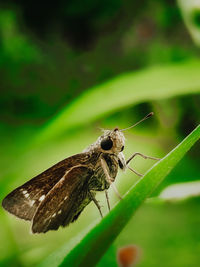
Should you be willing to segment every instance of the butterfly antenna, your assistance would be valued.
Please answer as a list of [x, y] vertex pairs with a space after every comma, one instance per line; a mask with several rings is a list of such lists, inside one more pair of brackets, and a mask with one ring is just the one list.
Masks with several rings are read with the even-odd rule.
[[134, 127], [139, 124], [143, 121], [147, 119], [153, 115], [155, 114], [152, 112], [151, 112], [148, 114], [142, 119], [133, 125], [127, 128], [119, 130], [122, 131], [124, 131]]

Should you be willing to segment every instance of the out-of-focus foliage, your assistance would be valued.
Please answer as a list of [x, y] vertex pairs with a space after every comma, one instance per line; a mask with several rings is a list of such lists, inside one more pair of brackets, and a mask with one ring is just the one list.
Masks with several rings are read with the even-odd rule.
[[[81, 151], [96, 139], [102, 133], [96, 128], [128, 127], [149, 112], [154, 110], [155, 116], [136, 128], [126, 132], [126, 147], [124, 151], [126, 157], [136, 151], [153, 156], [162, 157], [168, 152], [199, 124], [200, 108], [199, 47], [192, 40], [196, 40], [192, 32], [194, 24], [196, 30], [195, 34], [199, 36], [199, 13], [190, 13], [194, 1], [188, 1], [187, 8], [183, 8], [184, 1], [178, 1], [179, 6], [173, 1], [123, 1], [119, 0], [105, 1], [86, 1], [83, 6], [82, 1], [58, 1], [52, 4], [37, 4], [33, 1], [2, 1], [0, 7], [0, 66], [1, 158], [0, 199], [16, 187], [60, 160]], [[193, 201], [185, 200], [179, 207], [173, 203], [160, 205], [155, 201], [143, 207], [117, 239], [99, 264], [103, 265], [116, 266], [116, 248], [129, 243], [138, 244], [143, 251], [142, 259], [138, 266], [167, 266], [197, 266], [200, 258], [198, 239], [199, 233], [198, 198]], [[0, 266], [32, 266], [42, 262], [52, 251], [68, 252], [75, 240], [80, 240], [99, 217], [96, 207], [90, 204], [85, 210], [77, 222], [64, 229], [42, 235], [29, 235], [29, 223], [16, 219], [0, 209]], [[199, 142], [194, 147], [152, 194], [157, 197], [163, 189], [170, 184], [196, 180], [200, 179], [199, 159], [200, 153]], [[118, 174], [116, 185], [123, 194], [139, 179], [129, 171]], [[137, 158], [133, 163], [135, 168], [143, 173], [152, 166], [152, 162]], [[100, 192], [96, 198], [106, 207], [104, 196]], [[109, 190], [112, 207], [116, 201], [113, 191]], [[191, 15], [192, 20], [188, 25], [185, 13]], [[171, 259], [167, 260], [167, 251]], [[104, 206], [103, 213], [108, 212]]]
[[185, 0], [180, 0], [176, 1], [178, 2], [180, 9], [182, 12], [183, 17], [188, 30], [190, 32], [191, 36], [195, 43], [199, 46], [200, 44], [200, 1], [198, 0], [193, 0], [189, 1]]

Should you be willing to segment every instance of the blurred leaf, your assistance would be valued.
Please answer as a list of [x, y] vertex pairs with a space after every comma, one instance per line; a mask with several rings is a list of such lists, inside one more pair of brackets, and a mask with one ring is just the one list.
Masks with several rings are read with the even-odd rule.
[[[184, 155], [200, 137], [200, 126], [199, 126], [189, 135], [175, 148], [161, 160], [155, 164], [137, 184], [133, 187], [106, 217], [102, 219], [100, 223], [95, 226], [82, 240], [79, 244], [74, 247], [67, 256], [63, 255], [63, 259], [60, 266], [94, 266], [99, 260], [118, 235], [129, 221], [136, 210], [157, 186], [177, 164]], [[53, 260], [58, 265], [61, 261], [61, 256], [59, 252], [56, 252], [41, 265], [44, 266], [49, 266], [49, 263]]]
[[199, 1], [193, 0], [188, 1], [186, 0], [177, 0], [179, 7], [182, 13], [183, 18], [186, 26], [195, 44], [198, 46], [200, 45], [200, 5]]
[[199, 93], [200, 91], [200, 79], [199, 77], [200, 61], [191, 61], [177, 64], [174, 64], [162, 67], [159, 66], [135, 72], [127, 73], [119, 76], [103, 84], [86, 91], [78, 98], [68, 106], [43, 129], [40, 135], [36, 137], [36, 141], [40, 143], [49, 142], [51, 139], [63, 134], [69, 129], [80, 125], [84, 125], [99, 118], [130, 105], [134, 105], [142, 102], [161, 99], [165, 98], [169, 98], [180, 95]]
[[153, 193], [152, 196], [158, 196], [161, 192], [163, 190], [170, 185], [173, 184], [181, 183], [185, 182], [198, 181], [200, 180], [200, 176], [199, 165], [194, 162], [194, 160], [193, 160], [187, 156], [186, 156], [177, 164], [176, 168], [173, 169], [167, 177], [156, 189]]
[[200, 181], [192, 181], [194, 182], [190, 182], [175, 184], [171, 185], [167, 187], [160, 193], [159, 197], [164, 200], [169, 201], [167, 200], [174, 201], [183, 200], [188, 198], [200, 196]]
[[0, 65], [2, 64], [5, 68], [5, 65], [10, 64], [10, 67], [14, 67], [16, 62], [17, 63], [21, 64], [22, 62], [27, 63], [33, 62], [38, 60], [39, 58], [39, 53], [35, 46], [31, 44], [31, 43], [27, 38], [26, 36], [19, 32], [17, 22], [17, 18], [15, 12], [12, 10], [0, 10], [0, 28], [1, 42], [2, 48], [0, 54]]

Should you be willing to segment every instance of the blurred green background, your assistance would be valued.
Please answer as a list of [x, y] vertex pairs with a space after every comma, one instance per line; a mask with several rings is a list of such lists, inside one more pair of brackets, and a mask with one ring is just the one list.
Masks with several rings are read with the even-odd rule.
[[[151, 156], [162, 157], [184, 138], [199, 123], [200, 111], [200, 5], [195, 1], [140, 1], [121, 0], [99, 1], [59, 1], [47, 4], [21, 0], [17, 2], [11, 1], [0, 1], [0, 65], [1, 163], [0, 194], [1, 200], [13, 189], [57, 162], [75, 153], [80, 152], [97, 138], [101, 133], [100, 128], [127, 127], [139, 120], [149, 112], [154, 110], [155, 116], [137, 127], [126, 132], [126, 147], [124, 152], [126, 157], [137, 151]], [[135, 244], [142, 249], [142, 257], [136, 266], [167, 266], [199, 266], [200, 258], [200, 215], [199, 211], [200, 177], [199, 159], [200, 153], [200, 144], [198, 143], [159, 187], [153, 195], [155, 201], [148, 201], [142, 206], [98, 264], [98, 266], [117, 266], [116, 257], [117, 249], [124, 245]], [[11, 216], [0, 208], [0, 266], [34, 266], [42, 262], [49, 255], [64, 245], [69, 249], [76, 239], [81, 237], [99, 217], [98, 211], [91, 202], [85, 210], [77, 222], [64, 229], [39, 235], [30, 235], [30, 224]], [[188, 198], [173, 200], [171, 194], [167, 195], [168, 200], [156, 201], [161, 191], [176, 183], [185, 183], [185, 190]], [[119, 174], [115, 184], [123, 195], [138, 179], [135, 175], [128, 172]], [[154, 163], [137, 158], [132, 165], [143, 174]], [[98, 193], [97, 198], [102, 202], [104, 214], [107, 212], [103, 193]], [[117, 200], [111, 189], [109, 190], [112, 206]], [[197, 192], [187, 189], [192, 182]]]

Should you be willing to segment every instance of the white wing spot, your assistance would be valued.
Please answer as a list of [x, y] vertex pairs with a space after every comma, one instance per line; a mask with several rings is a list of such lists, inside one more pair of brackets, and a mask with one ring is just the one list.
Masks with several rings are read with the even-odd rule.
[[25, 195], [27, 192], [25, 189], [22, 193]]
[[59, 209], [58, 214], [61, 214], [62, 210], [60, 210]]
[[42, 195], [39, 199], [39, 201], [43, 201], [45, 197], [45, 195]]
[[33, 200], [30, 202], [30, 206], [33, 206], [35, 202], [35, 200]]
[[69, 196], [65, 196], [64, 200], [66, 200], [68, 197]]
[[55, 213], [51, 216], [54, 217], [56, 216], [56, 213]]
[[[29, 197], [29, 193], [26, 193], [25, 196], [27, 199]], [[26, 190], [26, 192], [27, 192], [27, 191]]]

